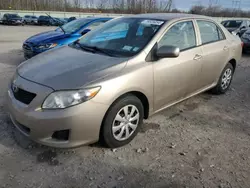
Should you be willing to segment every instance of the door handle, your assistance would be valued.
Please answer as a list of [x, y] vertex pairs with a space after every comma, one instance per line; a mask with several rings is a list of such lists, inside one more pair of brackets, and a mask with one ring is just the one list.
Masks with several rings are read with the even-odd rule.
[[224, 46], [223, 50], [226, 51], [228, 51], [228, 46]]
[[196, 54], [194, 58], [194, 60], [198, 60], [202, 59], [202, 55]]

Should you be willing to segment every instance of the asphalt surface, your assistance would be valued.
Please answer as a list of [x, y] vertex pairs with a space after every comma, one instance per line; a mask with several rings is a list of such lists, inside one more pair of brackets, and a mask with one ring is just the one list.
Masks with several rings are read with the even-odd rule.
[[236, 70], [232, 86], [228, 93], [220, 96], [216, 96], [206, 93], [194, 97], [153, 116], [145, 122], [137, 137], [127, 146], [112, 150], [101, 147], [97, 144], [68, 150], [48, 148], [35, 143], [24, 137], [17, 132], [11, 123], [4, 107], [4, 96], [7, 90], [7, 86], [16, 68], [24, 60], [21, 47], [24, 40], [34, 34], [53, 29], [52, 27], [25, 26], [0, 26], [0, 187], [10, 188], [14, 187], [23, 188], [82, 188], [89, 187], [94, 188], [147, 187], [152, 188], [187, 187], [191, 188], [200, 187], [208, 188], [213, 187], [227, 188], [235, 187], [250, 188], [250, 117], [249, 113], [250, 107], [250, 56], [244, 55]]

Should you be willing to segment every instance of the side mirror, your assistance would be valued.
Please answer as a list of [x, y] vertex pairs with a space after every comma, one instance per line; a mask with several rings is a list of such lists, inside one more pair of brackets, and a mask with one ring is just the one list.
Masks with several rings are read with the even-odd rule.
[[178, 47], [174, 46], [164, 46], [160, 47], [160, 48], [156, 50], [156, 56], [159, 58], [174, 58], [179, 56], [180, 54], [180, 49]]
[[82, 35], [84, 35], [92, 30], [89, 29], [86, 29], [82, 31], [81, 34]]

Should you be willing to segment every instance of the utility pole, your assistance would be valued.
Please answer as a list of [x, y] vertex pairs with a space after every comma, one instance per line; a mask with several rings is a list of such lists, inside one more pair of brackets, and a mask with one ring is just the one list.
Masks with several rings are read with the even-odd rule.
[[241, 0], [232, 0], [232, 7], [234, 15], [238, 15], [237, 14], [241, 9]]
[[218, 6], [220, 4], [220, 0], [209, 0], [209, 5], [210, 7], [214, 6]]
[[173, 1], [174, 0], [168, 0], [167, 4], [164, 10], [165, 11], [170, 12], [172, 7]]

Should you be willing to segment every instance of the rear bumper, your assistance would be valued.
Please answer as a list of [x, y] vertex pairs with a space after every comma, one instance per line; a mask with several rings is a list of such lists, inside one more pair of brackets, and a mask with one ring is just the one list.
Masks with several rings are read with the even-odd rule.
[[244, 42], [243, 49], [245, 51], [250, 51], [250, 43], [248, 43]]
[[38, 21], [37, 23], [40, 25], [51, 25], [51, 23], [47, 21]]

